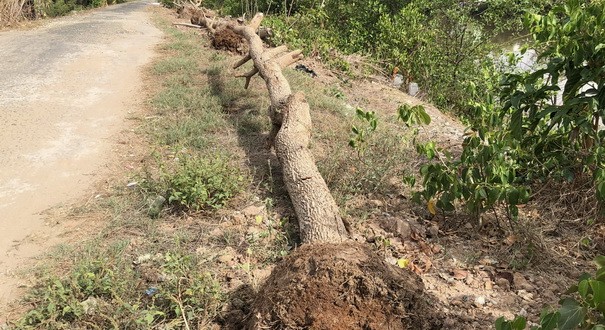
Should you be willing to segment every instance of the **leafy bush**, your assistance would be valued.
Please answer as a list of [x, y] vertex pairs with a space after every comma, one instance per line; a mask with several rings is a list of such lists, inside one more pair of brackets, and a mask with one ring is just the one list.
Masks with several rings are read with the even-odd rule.
[[[600, 330], [605, 329], [605, 257], [601, 256], [595, 259], [598, 269], [593, 277], [586, 273], [580, 277], [578, 284], [570, 288], [566, 293], [568, 295], [560, 300], [560, 308], [555, 311], [549, 311], [545, 310], [540, 317], [539, 325], [530, 327], [533, 330], [548, 330], [557, 329], [562, 330], [583, 329]], [[497, 320], [495, 324], [496, 330], [525, 330], [528, 322], [524, 316], [518, 316], [513, 320], [507, 320], [502, 317]]]
[[231, 166], [225, 158], [220, 156], [206, 158], [180, 153], [170, 165], [160, 163], [160, 170], [156, 180], [149, 172], [142, 186], [145, 193], [152, 196], [157, 195], [164, 197], [168, 204], [180, 210], [189, 210], [216, 209], [221, 207], [232, 197], [240, 191], [243, 177], [238, 169]]
[[67, 2], [64, 0], [57, 0], [53, 2], [46, 8], [45, 12], [48, 16], [53, 17], [62, 16], [75, 9], [76, 5], [74, 1], [72, 0], [68, 0]]
[[431, 144], [418, 149], [430, 159], [438, 161], [422, 165], [423, 191], [416, 195], [446, 211], [453, 211], [455, 199], [464, 202], [470, 211], [477, 214], [504, 203], [510, 218], [515, 218], [518, 212], [517, 205], [528, 202], [531, 184], [549, 181], [569, 182], [592, 176], [597, 199], [605, 201], [605, 150], [602, 146], [605, 133], [599, 126], [605, 116], [605, 77], [602, 73], [605, 55], [605, 35], [603, 31], [605, 17], [603, 0], [587, 3], [574, 0], [567, 0], [564, 6], [555, 7], [548, 15], [528, 14], [527, 24], [536, 41], [535, 49], [540, 50], [541, 67], [534, 72], [503, 74], [496, 96], [488, 96], [481, 102], [475, 102], [468, 115], [470, 128], [464, 141], [462, 155], [456, 160]]

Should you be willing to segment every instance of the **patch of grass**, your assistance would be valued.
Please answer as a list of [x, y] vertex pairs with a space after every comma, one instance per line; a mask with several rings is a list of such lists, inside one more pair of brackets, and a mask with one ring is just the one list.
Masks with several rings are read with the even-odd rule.
[[398, 191], [398, 187], [393, 185], [390, 179], [401, 179], [405, 173], [405, 165], [409, 161], [410, 149], [402, 136], [395, 132], [384, 129], [376, 132], [376, 136], [372, 136], [370, 141], [363, 154], [359, 154], [344, 142], [331, 148], [329, 153], [330, 157], [322, 158], [318, 165], [321, 172], [336, 198], [341, 200], [356, 195], [364, 195], [376, 193], [384, 195]]
[[237, 123], [238, 133], [242, 135], [251, 135], [258, 132], [265, 132], [271, 129], [270, 122], [268, 116], [259, 116], [255, 111], [251, 111], [241, 115]]
[[208, 121], [198, 117], [192, 116], [183, 118], [167, 129], [158, 129], [156, 134], [160, 143], [170, 146], [186, 145], [192, 148], [200, 149], [207, 148], [214, 140], [205, 134], [210, 130], [217, 129], [219, 125], [215, 125], [213, 121]]
[[398, 182], [406, 173], [409, 161], [415, 152], [409, 142], [411, 134], [402, 129], [400, 124], [394, 122], [395, 118], [380, 116], [377, 131], [369, 137], [368, 144], [364, 152], [360, 154], [348, 145], [352, 126], [357, 123], [354, 120], [354, 110], [343, 102], [344, 95], [337, 86], [325, 87], [315, 82], [312, 78], [298, 72], [287, 70], [286, 74], [291, 84], [304, 93], [311, 107], [314, 128], [313, 135], [313, 141], [311, 147], [316, 157], [318, 167], [338, 203], [343, 206], [346, 201], [356, 196], [364, 196], [372, 194], [380, 194], [385, 195], [401, 189], [393, 182]]
[[67, 275], [61, 276], [52, 275], [45, 277], [26, 299], [33, 308], [19, 321], [15, 325], [15, 329], [68, 329], [81, 328], [104, 329], [129, 329], [174, 328], [184, 327], [185, 323], [196, 328], [201, 328], [218, 313], [223, 298], [223, 294], [217, 281], [209, 273], [199, 269], [197, 259], [191, 255], [183, 255], [179, 250], [152, 256], [148, 254], [133, 258], [126, 253], [130, 241], [118, 241], [105, 248], [101, 248], [96, 244], [91, 244], [74, 256], [78, 258]]
[[226, 60], [220, 60], [220, 55], [209, 67], [209, 68], [204, 71], [208, 77], [209, 82], [212, 90], [211, 92], [219, 99], [219, 102], [226, 112], [233, 112], [239, 110], [236, 103], [250, 97], [252, 93], [248, 90], [244, 89], [242, 83], [241, 79], [235, 79], [225, 71], [225, 67], [228, 65]]
[[154, 74], [159, 75], [170, 73], [172, 74], [182, 72], [188, 72], [193, 68], [197, 67], [194, 59], [187, 56], [181, 56], [177, 57], [169, 57], [162, 60], [158, 62], [154, 65], [152, 70]]
[[312, 112], [325, 112], [331, 115], [335, 115], [339, 117], [345, 117], [347, 113], [346, 109], [346, 105], [343, 101], [344, 95], [340, 96], [334, 94], [333, 90], [337, 87], [333, 87], [329, 89], [318, 83], [307, 75], [293, 70], [284, 70], [284, 74], [294, 89], [304, 92], [306, 99], [310, 106]]

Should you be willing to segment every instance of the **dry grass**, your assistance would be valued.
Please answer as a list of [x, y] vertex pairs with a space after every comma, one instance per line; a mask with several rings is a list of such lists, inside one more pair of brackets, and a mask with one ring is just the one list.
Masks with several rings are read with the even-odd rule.
[[0, 0], [0, 27], [7, 26], [19, 21], [24, 18], [24, 11], [28, 9], [24, 7], [26, 6], [27, 0]]

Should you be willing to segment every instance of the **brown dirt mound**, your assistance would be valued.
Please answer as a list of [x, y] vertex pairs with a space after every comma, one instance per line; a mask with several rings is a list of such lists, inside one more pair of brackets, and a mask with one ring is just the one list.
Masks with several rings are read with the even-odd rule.
[[233, 31], [227, 28], [222, 29], [218, 30], [211, 37], [212, 41], [212, 45], [215, 49], [224, 50], [240, 54], [245, 54], [249, 51], [246, 43], [245, 43], [243, 38]]
[[442, 322], [436, 318], [435, 307], [430, 307], [423, 293], [424, 287], [419, 277], [409, 271], [400, 269], [385, 263], [382, 258], [365, 246], [354, 243], [342, 244], [316, 244], [304, 246], [282, 261], [274, 270], [260, 290], [252, 304], [247, 324], [240, 326], [250, 329], [327, 329], [333, 330], [346, 329], [441, 329]]

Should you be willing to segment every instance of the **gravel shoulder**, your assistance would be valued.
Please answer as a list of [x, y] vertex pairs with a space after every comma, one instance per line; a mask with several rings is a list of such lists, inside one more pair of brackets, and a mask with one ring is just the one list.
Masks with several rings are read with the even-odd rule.
[[20, 284], [14, 275], [31, 263], [31, 258], [46, 252], [49, 247], [61, 241], [61, 228], [45, 222], [45, 210], [85, 197], [94, 197], [92, 186], [108, 175], [116, 147], [124, 130], [129, 129], [125, 119], [140, 107], [142, 102], [142, 67], [152, 59], [154, 46], [161, 40], [162, 33], [150, 21], [150, 2], [136, 1], [49, 21], [38, 28], [25, 31], [19, 30], [0, 32], [0, 140], [0, 252], [0, 309], [19, 295]]

